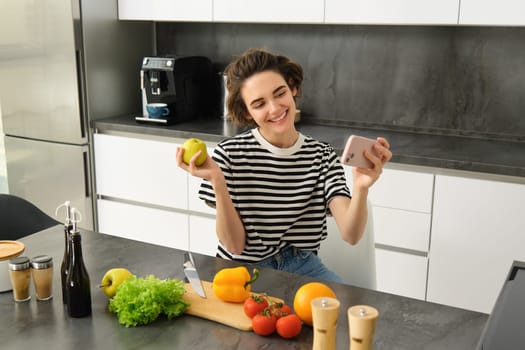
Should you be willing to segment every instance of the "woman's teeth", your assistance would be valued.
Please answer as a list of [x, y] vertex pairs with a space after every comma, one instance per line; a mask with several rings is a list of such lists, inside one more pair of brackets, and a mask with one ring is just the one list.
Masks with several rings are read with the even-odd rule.
[[280, 121], [285, 118], [287, 111], [285, 111], [281, 116], [277, 118], [272, 120], [272, 122], [276, 122]]

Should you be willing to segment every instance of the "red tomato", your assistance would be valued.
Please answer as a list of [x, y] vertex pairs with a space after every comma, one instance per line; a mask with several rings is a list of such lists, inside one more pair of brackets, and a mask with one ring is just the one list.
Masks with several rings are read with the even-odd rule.
[[255, 333], [260, 335], [267, 336], [273, 334], [276, 328], [276, 317], [272, 315], [256, 314], [252, 319], [252, 326]]
[[266, 298], [258, 296], [253, 296], [252, 294], [244, 303], [244, 311], [246, 315], [250, 318], [252, 318], [257, 314], [263, 311], [268, 305]]
[[271, 305], [270, 304], [269, 310], [271, 314], [276, 316], [278, 320], [280, 317], [292, 314], [292, 310], [291, 309], [288, 305], [281, 303], [276, 303]]
[[291, 310], [290, 306], [289, 306], [285, 304], [284, 303], [280, 309], [281, 311], [281, 316], [284, 316], [292, 314], [292, 310]]
[[281, 337], [286, 338], [293, 338], [297, 336], [301, 333], [302, 327], [302, 322], [298, 316], [294, 314], [289, 314], [291, 315], [284, 316], [278, 319], [276, 323], [276, 328], [277, 332]]

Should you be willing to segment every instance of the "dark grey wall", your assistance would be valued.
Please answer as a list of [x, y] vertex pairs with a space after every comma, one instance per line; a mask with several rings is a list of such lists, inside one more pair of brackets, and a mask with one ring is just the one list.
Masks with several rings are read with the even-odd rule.
[[305, 71], [304, 94], [299, 104], [305, 115], [323, 122], [344, 125], [368, 125], [423, 132], [427, 131], [521, 140], [525, 140], [525, 28], [467, 27], [292, 25], [259, 24], [157, 23], [157, 36], [158, 54], [205, 55], [215, 62], [219, 70], [227, 64], [233, 55], [239, 54], [249, 47], [265, 47], [275, 52], [287, 55], [301, 63]]

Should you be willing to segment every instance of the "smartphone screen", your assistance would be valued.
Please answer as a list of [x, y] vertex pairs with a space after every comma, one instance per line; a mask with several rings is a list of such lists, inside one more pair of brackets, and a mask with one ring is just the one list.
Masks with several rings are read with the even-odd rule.
[[370, 152], [374, 152], [373, 149], [373, 145], [378, 142], [376, 140], [354, 135], [351, 135], [348, 139], [344, 150], [341, 159], [342, 164], [356, 167], [369, 168], [373, 168], [373, 163], [368, 160], [364, 155], [364, 151], [367, 150]]

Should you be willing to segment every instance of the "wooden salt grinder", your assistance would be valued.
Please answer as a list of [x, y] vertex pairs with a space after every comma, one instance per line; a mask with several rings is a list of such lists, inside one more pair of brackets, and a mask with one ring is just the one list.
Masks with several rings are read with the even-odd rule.
[[336, 350], [336, 336], [337, 322], [339, 311], [340, 303], [337, 299], [328, 297], [319, 297], [312, 300], [311, 302], [313, 321], [313, 346], [312, 350]]
[[350, 342], [349, 350], [370, 350], [372, 349], [376, 320], [379, 314], [378, 310], [370, 306], [364, 305], [355, 305], [357, 306], [350, 307], [347, 312], [348, 314]]

